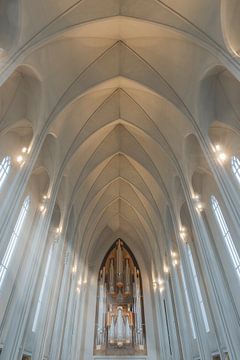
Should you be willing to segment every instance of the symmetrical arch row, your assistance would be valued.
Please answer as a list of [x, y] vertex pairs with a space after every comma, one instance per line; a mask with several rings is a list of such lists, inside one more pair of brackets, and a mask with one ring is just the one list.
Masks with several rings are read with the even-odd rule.
[[[210, 3], [206, 0], [202, 5], [191, 4], [190, 6], [184, 2], [176, 8], [170, 4], [160, 1], [142, 2], [137, 8], [128, 1], [106, 1], [100, 6], [97, 1], [78, 1], [69, 3], [69, 1], [63, 1], [60, 7], [53, 2], [49, 3], [49, 10], [47, 15], [44, 6], [39, 5], [30, 11], [27, 3], [24, 4], [17, 0], [11, 0], [11, 2], [3, 1], [1, 5], [1, 34], [0, 43], [1, 47], [5, 52], [3, 55], [15, 58], [25, 52], [30, 48], [37, 44], [44, 42], [49, 38], [53, 38], [67, 30], [93, 22], [104, 19], [116, 17], [123, 17], [136, 19], [147, 22], [148, 21], [159, 26], [169, 29], [177, 34], [179, 33], [186, 37], [191, 37], [195, 41], [218, 51], [226, 56], [228, 53], [238, 55], [239, 46], [238, 37], [238, 22], [239, 8], [237, 0], [235, 0], [230, 3], [224, 0], [219, 3]], [[194, 12], [198, 13], [198, 21], [192, 21], [191, 17], [194, 17]], [[215, 22], [209, 21], [213, 12], [215, 12]], [[36, 19], [34, 26], [30, 20], [31, 16]], [[208, 16], [206, 16], [205, 8], [208, 8]], [[148, 8], [147, 12], [144, 10]]]
[[[193, 248], [195, 252], [194, 258], [199, 266], [198, 260], [196, 258], [198, 251], [196, 250], [198, 239], [194, 233], [193, 226], [190, 222], [194, 221], [190, 215], [189, 211], [186, 207], [186, 190], [181, 190], [181, 182], [177, 177], [172, 184], [172, 193], [168, 195], [164, 193], [161, 184], [157, 183], [157, 175], [155, 178], [155, 185], [150, 189], [148, 185], [150, 177], [153, 178], [150, 170], [144, 169], [143, 164], [139, 169], [140, 163], [130, 157], [130, 154], [117, 151], [115, 155], [111, 155], [101, 162], [87, 174], [82, 179], [77, 187], [75, 186], [75, 194], [71, 194], [69, 201], [69, 208], [74, 208], [75, 220], [75, 229], [72, 233], [74, 246], [68, 244], [68, 239], [63, 231], [62, 235], [66, 245], [62, 245], [64, 250], [62, 254], [70, 264], [68, 271], [72, 272], [73, 274], [77, 273], [79, 277], [78, 281], [75, 280], [75, 291], [80, 292], [81, 286], [88, 281], [88, 274], [82, 275], [81, 273], [87, 263], [85, 259], [83, 266], [82, 260], [91, 248], [95, 248], [95, 241], [107, 235], [111, 240], [115, 225], [115, 216], [119, 227], [119, 220], [122, 225], [118, 228], [122, 231], [117, 231], [114, 236], [126, 236], [127, 232], [132, 233], [132, 242], [134, 238], [142, 239], [142, 245], [136, 245], [143, 255], [146, 251], [150, 254], [150, 258], [154, 259], [153, 268], [153, 287], [154, 291], [159, 288], [160, 294], [164, 293], [170, 280], [170, 276], [178, 276], [184, 282], [186, 282], [185, 275], [173, 275], [181, 260], [181, 269], [184, 269], [184, 258], [189, 254], [189, 250], [180, 249], [179, 238], [175, 246], [172, 238], [172, 247], [168, 240], [168, 231], [172, 232], [175, 226], [175, 235], [169, 235], [175, 237], [179, 236], [176, 232], [180, 231], [180, 235], [186, 242], [186, 237], [192, 237], [192, 241], [196, 242]], [[214, 194], [219, 196], [219, 202], [223, 201], [219, 192], [218, 187], [208, 167], [206, 162], [195, 162], [193, 158], [187, 160], [189, 173], [187, 174], [192, 180], [188, 190], [188, 194], [194, 194], [191, 204], [196, 208], [196, 215], [201, 217], [206, 231], [210, 231], [208, 223], [211, 222], [208, 215], [210, 201], [206, 194], [204, 194], [203, 189], [209, 189], [208, 194]], [[49, 202], [52, 198], [48, 199], [49, 194], [50, 180], [44, 180], [44, 174], [43, 170], [38, 170], [36, 174], [38, 178], [40, 189], [38, 198], [40, 201], [40, 207], [37, 209], [41, 217], [47, 215], [48, 211], [52, 212], [54, 204], [53, 200], [51, 207]], [[180, 224], [177, 231], [176, 225], [171, 224], [170, 229], [166, 231], [167, 224], [164, 224], [162, 212], [171, 198], [174, 202], [177, 206], [175, 199], [179, 199], [180, 208], [176, 208], [171, 210], [175, 213], [174, 218], [178, 213], [180, 217], [180, 222], [176, 218], [175, 222]], [[44, 254], [43, 256], [42, 273], [44, 268], [43, 278], [41, 282], [43, 287], [40, 290], [36, 311], [40, 313], [40, 304], [42, 307], [43, 297], [43, 288], [47, 282], [46, 268], [49, 272], [49, 251], [53, 257], [53, 247], [48, 244], [47, 247], [43, 246]], [[53, 230], [45, 231], [45, 235], [53, 233], [53, 238], [60, 236], [63, 228], [68, 228], [64, 222], [73, 217], [73, 213], [69, 214], [69, 212], [65, 213], [66, 220], [61, 220], [59, 207], [55, 207], [52, 221], [54, 224]], [[52, 187], [59, 186], [59, 194], [57, 196], [58, 190], [55, 192], [59, 203], [64, 202], [59, 196], [65, 196], [68, 191], [64, 185], [65, 179], [63, 178], [61, 184], [58, 180], [59, 185], [52, 183]], [[203, 339], [202, 331], [198, 329], [193, 337], [193, 342], [195, 337], [197, 341], [199, 350], [195, 350], [201, 352], [201, 345], [203, 349], [206, 345], [206, 339]], [[233, 167], [228, 175], [230, 180], [238, 190], [238, 184], [233, 182], [239, 180]], [[193, 307], [196, 307], [197, 301], [194, 303], [194, 295], [187, 295], [188, 301], [182, 294], [183, 302], [185, 301], [185, 307], [189, 306], [190, 302], [193, 302]], [[203, 293], [205, 293], [205, 298], [200, 301], [210, 306], [206, 292], [210, 291], [205, 284], [201, 283]], [[230, 266], [230, 262], [225, 255], [225, 260], [228, 265], [228, 270], [223, 277], [227, 274], [230, 280], [233, 275]], [[199, 324], [198, 320], [203, 319], [200, 313], [201, 307], [199, 307], [194, 316], [196, 324]], [[240, 304], [233, 303], [230, 295], [229, 303], [233, 308], [233, 317]], [[153, 237], [157, 240], [154, 248], [147, 250], [146, 243], [151, 245]], [[235, 154], [229, 162], [229, 165], [238, 164], [238, 158]], [[111, 224], [105, 216], [109, 211], [109, 206], [111, 210], [110, 213], [113, 223]], [[226, 342], [222, 351], [236, 351], [233, 346], [233, 350], [228, 350], [230, 345]], [[234, 229], [226, 209], [225, 214], [230, 226]], [[159, 195], [162, 193], [161, 201], [154, 191], [154, 187], [158, 188]], [[77, 193], [81, 192], [83, 186], [83, 199], [76, 197]], [[204, 315], [211, 319], [212, 309], [208, 309], [208, 312]], [[157, 203], [165, 201], [165, 206], [161, 209]], [[33, 335], [37, 330], [36, 321], [34, 321], [33, 330]], [[106, 171], [110, 171], [112, 176], [103, 176]], [[133, 222], [131, 212], [135, 213], [136, 221]], [[236, 234], [232, 229], [233, 239], [237, 239]], [[190, 142], [196, 142], [192, 134]], [[219, 249], [219, 258], [224, 246], [222, 243], [222, 250]], [[195, 290], [197, 294], [200, 285], [198, 284]], [[195, 148], [194, 155], [198, 157], [198, 153]], [[93, 172], [97, 172], [99, 176], [93, 176]], [[216, 232], [216, 224], [211, 232]], [[111, 228], [106, 234], [106, 226]], [[111, 172], [114, 167], [116, 169], [116, 173]], [[231, 289], [233, 296], [236, 289]], [[78, 201], [78, 206], [74, 205], [75, 201]], [[65, 249], [66, 246], [70, 246], [70, 250]], [[189, 140], [186, 140], [186, 146], [188, 146]], [[33, 221], [39, 222], [39, 217]], [[122, 167], [123, 173], [118, 172]], [[12, 184], [10, 184], [8, 191], [10, 191]], [[134, 222], [136, 223], [135, 230], [133, 226]], [[167, 285], [162, 285], [163, 280]], [[123, 229], [129, 229], [129, 225], [132, 231]], [[79, 243], [79, 235], [82, 240]], [[218, 236], [211, 235], [216, 239]], [[193, 260], [189, 261], [191, 266]], [[201, 282], [206, 278], [203, 276]], [[186, 149], [186, 154], [190, 153]], [[10, 177], [10, 172], [6, 174]], [[195, 310], [190, 310], [191, 314]], [[89, 178], [92, 178], [89, 184]], [[131, 223], [128, 221], [131, 217]], [[160, 262], [158, 256], [162, 259]], [[194, 286], [191, 291], [194, 292]], [[219, 346], [216, 342], [216, 348]], [[95, 164], [99, 163], [94, 160]], [[39, 175], [43, 178], [40, 180]], [[141, 209], [142, 203], [144, 208]], [[85, 211], [81, 215], [81, 211]], [[39, 226], [43, 226], [44, 222]], [[146, 263], [146, 267], [150, 266]], [[183, 272], [188, 270], [180, 270]], [[200, 340], [203, 344], [199, 344]], [[131, 202], [128, 201], [131, 197]], [[114, 216], [114, 211], [117, 214]], [[214, 327], [214, 324], [209, 323]], [[124, 139], [126, 137], [124, 132]], [[130, 195], [132, 192], [134, 196]], [[130, 217], [126, 216], [128, 213]], [[204, 223], [207, 220], [207, 224]], [[166, 254], [164, 257], [164, 251]], [[175, 336], [173, 333], [171, 336]]]
[[[11, 0], [0, 5], [0, 22], [4, 29], [0, 41], [3, 52], [0, 58], [0, 296], [5, 295], [0, 307], [0, 342], [4, 359], [17, 359], [29, 351], [34, 359], [77, 359], [84, 350], [85, 359], [92, 359], [92, 345], [86, 336], [93, 339], [96, 286], [99, 267], [106, 252], [117, 238], [122, 238], [134, 253], [141, 268], [146, 309], [148, 353], [149, 359], [155, 359], [160, 352], [161, 358], [188, 359], [196, 358], [207, 359], [216, 351], [224, 360], [228, 353], [231, 359], [237, 359], [240, 341], [239, 336], [240, 312], [239, 295], [239, 253], [240, 200], [239, 107], [240, 79], [237, 36], [239, 7], [236, 1], [205, 1], [195, 5], [186, 1], [173, 7], [161, 1], [141, 0], [137, 6], [130, 1], [105, 0], [101, 2], [93, 0], [72, 1], [64, 0], [56, 7], [56, 1], [48, 1], [49, 12], [43, 16], [42, 4], [30, 7], [28, 3]], [[24, 199], [31, 199], [24, 222], [17, 226]], [[205, 11], [206, 6], [209, 12], [217, 11], [216, 22], [210, 27]], [[12, 15], [19, 13], [19, 33], [12, 24]], [[29, 11], [31, 7], [37, 23], [29, 25]], [[195, 19], [197, 6], [199, 18]]]

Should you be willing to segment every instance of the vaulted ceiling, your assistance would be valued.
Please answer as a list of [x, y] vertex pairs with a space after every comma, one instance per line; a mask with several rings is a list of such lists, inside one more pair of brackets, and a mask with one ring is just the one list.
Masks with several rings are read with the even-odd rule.
[[[1, 33], [0, 44], [1, 84], [1, 97], [7, 105], [2, 110], [0, 128], [2, 132], [18, 121], [30, 123], [33, 130], [33, 144], [42, 138], [43, 149], [39, 159], [46, 168], [53, 183], [61, 179], [58, 202], [70, 210], [73, 205], [80, 233], [86, 248], [107, 236], [125, 236], [145, 252], [156, 253], [161, 247], [166, 205], [171, 207], [176, 194], [175, 184], [176, 177], [184, 178], [187, 162], [184, 150], [186, 139], [190, 134], [206, 134], [215, 117], [204, 112], [209, 106], [207, 96], [202, 96], [203, 87], [210, 98], [212, 87], [216, 89], [219, 81], [223, 90], [227, 85], [234, 87], [231, 73], [239, 77], [238, 38], [234, 35], [239, 28], [240, 7], [238, 0], [193, 0], [137, 0], [50, 0], [46, 2], [29, 0], [7, 0], [1, 2]], [[216, 109], [216, 103], [211, 106]]]

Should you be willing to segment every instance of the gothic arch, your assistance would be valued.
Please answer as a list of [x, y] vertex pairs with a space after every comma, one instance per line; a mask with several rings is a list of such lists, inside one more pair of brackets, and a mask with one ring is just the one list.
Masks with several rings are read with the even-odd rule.
[[142, 282], [139, 268], [133, 253], [123, 241], [119, 239], [112, 246], [104, 258], [100, 270], [98, 280], [98, 295], [96, 317], [94, 352], [96, 354], [117, 355], [122, 355], [145, 354], [147, 349], [146, 346], [146, 339], [142, 289]]

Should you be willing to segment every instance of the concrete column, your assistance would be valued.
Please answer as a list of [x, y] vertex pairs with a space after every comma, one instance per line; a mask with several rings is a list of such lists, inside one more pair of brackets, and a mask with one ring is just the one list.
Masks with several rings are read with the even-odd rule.
[[[19, 274], [17, 281], [22, 284], [20, 288], [20, 293], [18, 293], [17, 298], [12, 295], [5, 317], [8, 319], [5, 324], [5, 330], [7, 334], [4, 346], [3, 353], [4, 359], [9, 360], [14, 360], [18, 358], [19, 350], [23, 341], [24, 333], [26, 328], [28, 317], [30, 311], [36, 283], [40, 267], [48, 233], [51, 216], [52, 207], [46, 211], [46, 216], [42, 217], [41, 215], [35, 219], [36, 227], [35, 236], [31, 238], [32, 250], [32, 256], [27, 256], [26, 260], [23, 264], [23, 268]], [[18, 300], [16, 304], [13, 304], [14, 300]]]
[[207, 137], [199, 132], [200, 142], [202, 150], [208, 163], [214, 177], [219, 188], [220, 192], [227, 207], [232, 220], [235, 224], [238, 229], [240, 228], [240, 196], [236, 189], [233, 185], [233, 183], [229, 177], [229, 173], [226, 170], [223, 165], [218, 162], [212, 149], [212, 145]]
[[0, 235], [1, 243], [4, 242], [6, 232], [7, 233], [12, 232], [17, 216], [18, 210], [21, 205], [22, 198], [26, 188], [33, 169], [36, 162], [42, 146], [44, 139], [43, 136], [41, 139], [37, 139], [33, 144], [32, 150], [28, 156], [25, 164], [20, 168], [13, 181], [0, 207]]
[[57, 308], [57, 312], [55, 321], [53, 334], [49, 358], [51, 360], [55, 360], [60, 358], [62, 347], [62, 343], [65, 325], [66, 320], [67, 308], [68, 303], [69, 299], [71, 286], [73, 279], [74, 274], [72, 274], [73, 262], [74, 257], [73, 246], [73, 238], [69, 238], [71, 239], [67, 239], [67, 247], [66, 251], [64, 268], [62, 280], [61, 289], [59, 295], [59, 300]]
[[[201, 257], [201, 266], [206, 276], [206, 280], [211, 289], [211, 293], [213, 294], [216, 306], [211, 307], [213, 313], [217, 313], [219, 319], [221, 319], [221, 324], [216, 324], [215, 330], [217, 334], [223, 332], [225, 337], [230, 355], [230, 358], [237, 359], [237, 355], [240, 350], [240, 328], [239, 315], [236, 310], [232, 301], [228, 286], [222, 273], [221, 264], [218, 260], [218, 256], [210, 240], [201, 215], [193, 208], [191, 208], [192, 219], [200, 255]], [[218, 347], [221, 347], [220, 343]], [[219, 349], [220, 353], [221, 349]]]
[[[62, 258], [61, 254], [63, 250], [63, 238], [60, 238], [60, 235], [52, 234], [51, 236], [51, 240], [53, 243], [53, 252], [51, 258], [51, 265], [49, 269], [47, 286], [46, 287], [43, 301], [41, 305], [40, 314], [35, 334], [34, 333], [33, 354], [33, 358], [36, 360], [42, 360], [45, 354], [46, 340], [48, 334], [51, 327], [50, 325], [54, 318], [53, 316], [55, 313], [56, 302], [58, 295], [59, 284], [61, 283], [62, 265], [59, 266], [59, 262]], [[36, 308], [34, 308], [34, 314], [32, 314], [32, 318], [34, 319]], [[29, 323], [32, 325], [32, 322]], [[40, 285], [42, 286], [42, 282]], [[35, 300], [38, 301], [38, 299]]]

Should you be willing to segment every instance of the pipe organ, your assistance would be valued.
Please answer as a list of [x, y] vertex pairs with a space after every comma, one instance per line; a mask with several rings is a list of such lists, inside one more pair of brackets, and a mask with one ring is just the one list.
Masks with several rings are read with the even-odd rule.
[[97, 303], [94, 353], [104, 355], [125, 355], [146, 354], [145, 332], [142, 289], [140, 272], [136, 261], [124, 243], [119, 239], [109, 251], [104, 260], [99, 273], [98, 284], [98, 294]]

